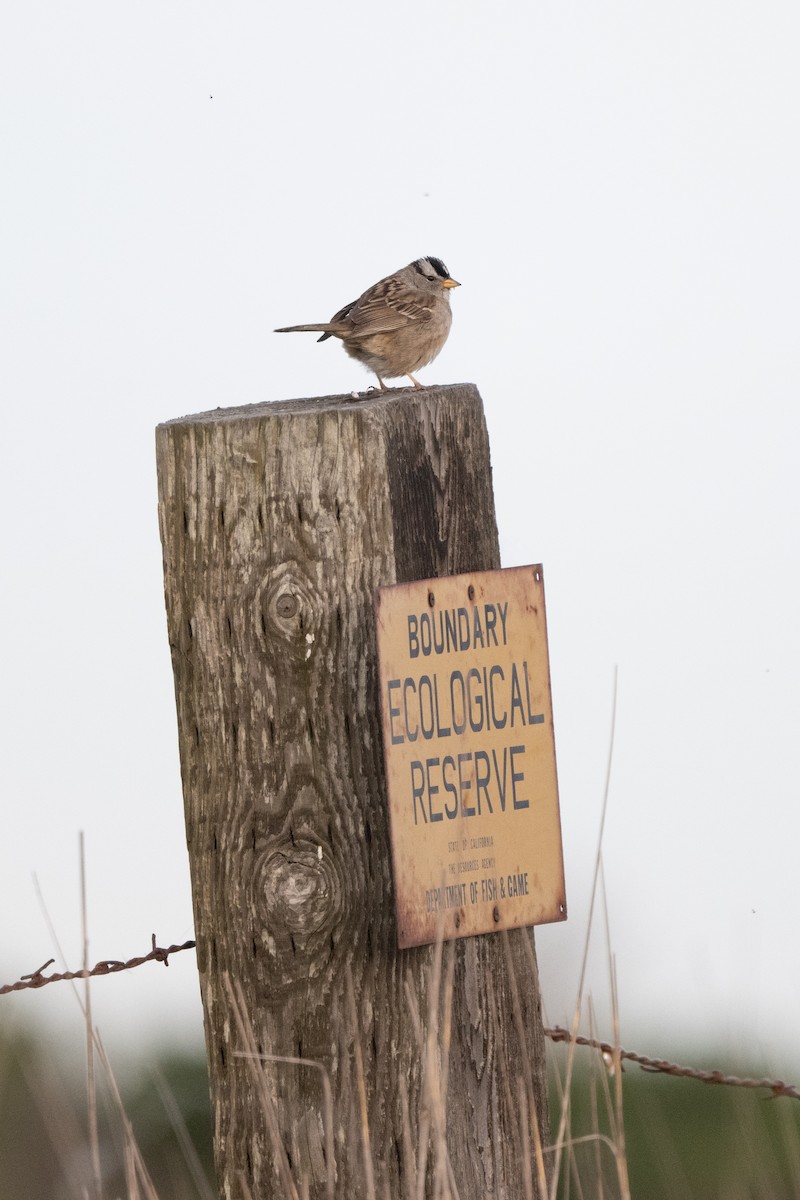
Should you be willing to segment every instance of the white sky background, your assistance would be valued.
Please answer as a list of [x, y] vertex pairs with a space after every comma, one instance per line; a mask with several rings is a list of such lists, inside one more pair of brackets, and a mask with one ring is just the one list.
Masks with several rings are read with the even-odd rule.
[[[800, 11], [794, 3], [422, 2], [214, 6], [21, 3], [6, 9], [0, 52], [0, 385], [2, 389], [0, 751], [3, 827], [0, 855], [0, 983], [35, 968], [54, 952], [30, 879], [37, 872], [72, 967], [81, 964], [77, 832], [87, 835], [92, 960], [145, 953], [153, 930], [163, 943], [193, 936], [157, 518], [153, 426], [172, 417], [213, 407], [366, 388], [371, 379], [334, 344], [272, 335], [275, 325], [323, 319], [378, 278], [426, 252], [442, 257], [463, 287], [453, 295], [454, 332], [423, 382], [475, 381], [487, 406], [504, 565], [544, 562], [570, 920], [536, 934], [548, 1018], [567, 1023], [576, 992], [606, 767], [615, 663], [619, 670], [617, 730], [605, 842], [608, 904], [619, 978], [623, 1043], [654, 1055], [735, 1053], [783, 1074], [800, 1073], [798, 552], [800, 239]], [[112, 1049], [202, 1038], [194, 954], [97, 983], [94, 1014]], [[78, 1040], [78, 1010], [64, 985], [0, 1000], [0, 1020], [47, 1018]], [[599, 935], [588, 981], [602, 1009], [608, 974]]]

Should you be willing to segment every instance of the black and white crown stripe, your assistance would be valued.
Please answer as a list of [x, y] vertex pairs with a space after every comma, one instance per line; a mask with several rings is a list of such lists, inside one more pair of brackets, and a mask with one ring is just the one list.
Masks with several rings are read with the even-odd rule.
[[449, 272], [442, 260], [435, 257], [430, 256], [416, 260], [413, 265], [416, 272], [429, 278], [434, 274], [438, 275], [441, 279], [446, 280], [450, 278]]

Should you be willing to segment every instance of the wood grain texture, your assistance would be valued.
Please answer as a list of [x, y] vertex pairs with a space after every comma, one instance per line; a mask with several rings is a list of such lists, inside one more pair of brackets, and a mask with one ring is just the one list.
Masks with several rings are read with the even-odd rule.
[[[159, 504], [168, 627], [174, 670], [187, 835], [215, 1126], [215, 1151], [221, 1195], [239, 1198], [241, 1170], [256, 1198], [278, 1195], [274, 1162], [260, 1105], [239, 1048], [222, 977], [241, 982], [260, 1050], [323, 1062], [331, 1077], [336, 1118], [336, 1168], [325, 1157], [320, 1072], [271, 1063], [264, 1069], [278, 1106], [282, 1136], [296, 1177], [310, 1176], [312, 1197], [324, 1196], [328, 1170], [334, 1169], [337, 1197], [365, 1195], [361, 1157], [351, 1151], [359, 1120], [345, 980], [352, 971], [365, 1067], [372, 1148], [378, 1181], [388, 1180], [391, 1196], [408, 1195], [408, 1168], [403, 1155], [402, 1090], [406, 1088], [416, 1138], [420, 1100], [421, 1059], [404, 990], [409, 986], [424, 1017], [432, 949], [396, 950], [378, 696], [373, 598], [378, 585], [500, 566], [488, 442], [480, 396], [472, 385], [403, 390], [356, 401], [347, 396], [220, 410], [166, 423], [157, 429]], [[517, 1084], [524, 1052], [531, 1058], [542, 1137], [547, 1137], [542, 1024], [527, 931], [516, 931], [507, 942], [519, 983], [525, 1048], [514, 1015], [502, 937], [489, 936], [456, 941], [449, 1102], [449, 1155], [462, 1200], [509, 1199], [523, 1195]]]

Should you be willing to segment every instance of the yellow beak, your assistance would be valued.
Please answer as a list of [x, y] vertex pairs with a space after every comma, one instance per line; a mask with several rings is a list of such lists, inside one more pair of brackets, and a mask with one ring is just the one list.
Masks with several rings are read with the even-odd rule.
[[448, 278], [442, 282], [442, 287], [446, 289], [454, 288], [461, 286], [459, 282], [451, 278]]

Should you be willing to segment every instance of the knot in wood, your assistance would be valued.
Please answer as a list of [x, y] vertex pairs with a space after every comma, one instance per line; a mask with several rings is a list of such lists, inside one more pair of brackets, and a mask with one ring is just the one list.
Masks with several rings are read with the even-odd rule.
[[259, 639], [270, 658], [291, 662], [295, 666], [309, 660], [316, 649], [322, 614], [322, 602], [312, 581], [297, 561], [287, 561], [269, 569], [255, 587], [253, 614]]
[[275, 605], [278, 616], [284, 619], [290, 619], [296, 615], [298, 608], [298, 602], [296, 596], [290, 592], [284, 592], [279, 595]]
[[287, 847], [283, 850], [270, 853], [263, 863], [264, 879], [264, 897], [268, 927], [273, 934], [284, 932], [301, 937], [306, 937], [331, 924], [333, 916], [331, 897], [334, 890], [329, 873], [330, 858], [320, 860], [318, 850]]

